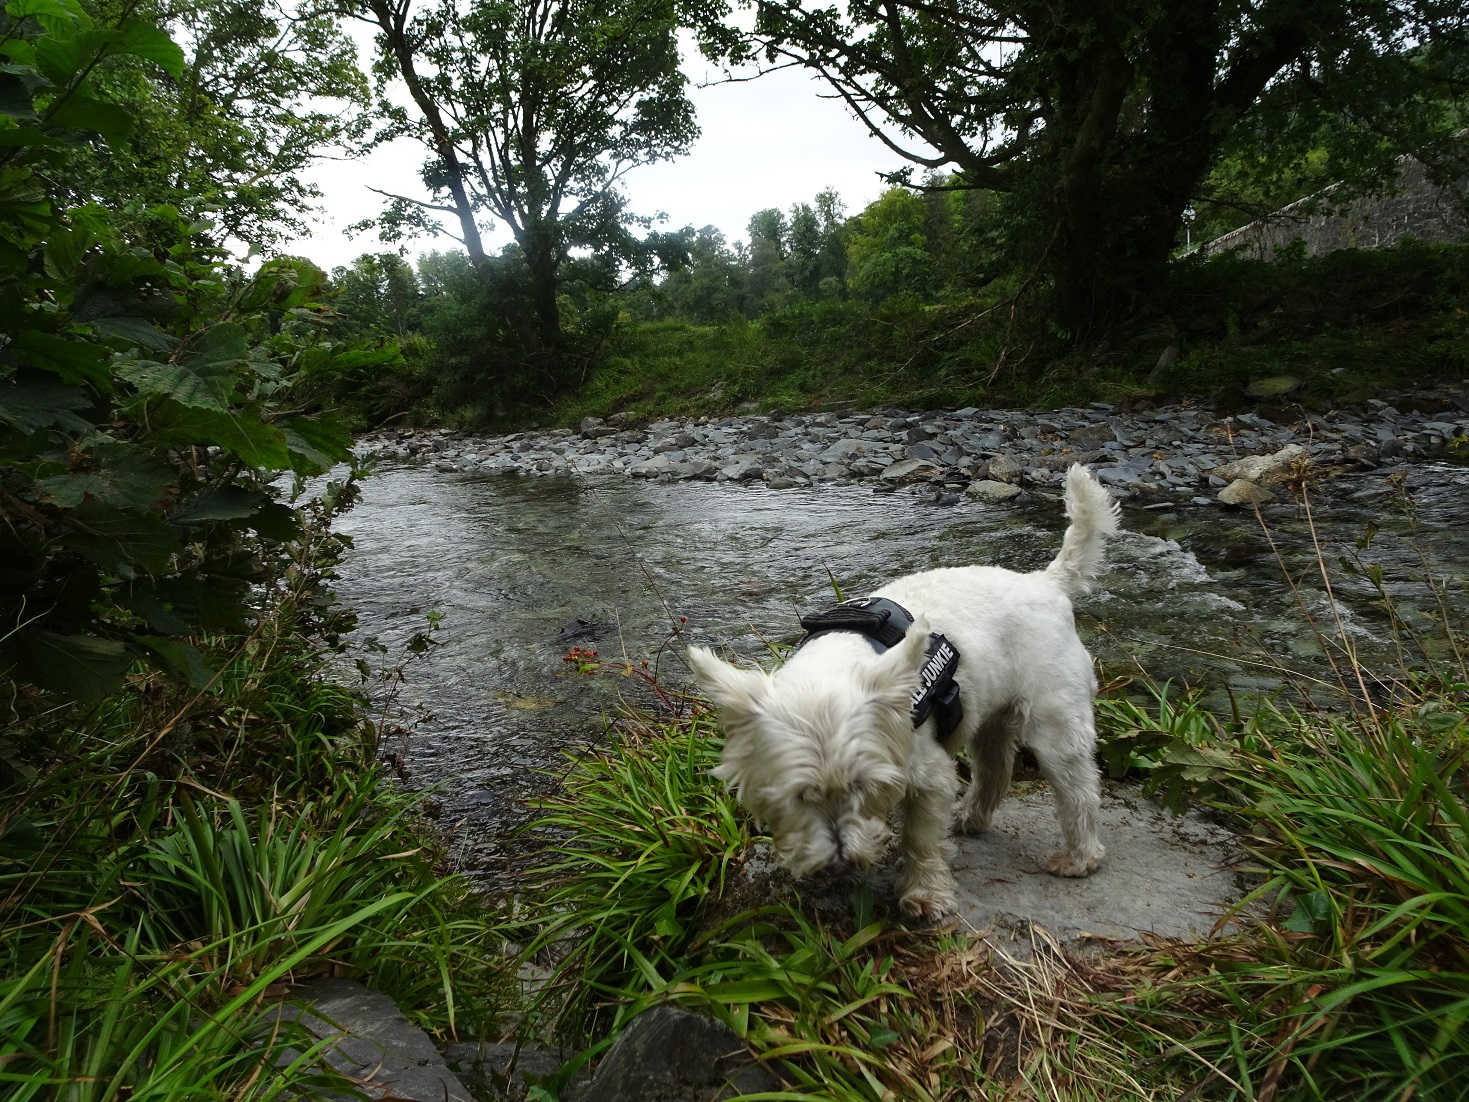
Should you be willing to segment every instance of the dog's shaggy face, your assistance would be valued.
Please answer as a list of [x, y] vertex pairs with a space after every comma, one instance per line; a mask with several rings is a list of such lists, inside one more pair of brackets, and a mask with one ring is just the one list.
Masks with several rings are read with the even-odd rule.
[[915, 735], [909, 707], [928, 633], [924, 625], [914, 625], [905, 641], [884, 654], [837, 667], [803, 650], [773, 675], [732, 667], [701, 647], [689, 650], [692, 668], [719, 711], [728, 739], [716, 772], [751, 814], [770, 830], [778, 860], [795, 876], [867, 866], [880, 861], [891, 839], [893, 814], [908, 793], [910, 749]]

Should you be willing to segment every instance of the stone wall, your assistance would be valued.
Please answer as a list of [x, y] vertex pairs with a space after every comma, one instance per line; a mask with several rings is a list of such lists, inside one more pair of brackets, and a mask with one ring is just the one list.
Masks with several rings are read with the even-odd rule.
[[1280, 248], [1302, 239], [1309, 257], [1349, 248], [1373, 248], [1389, 246], [1406, 237], [1426, 242], [1462, 241], [1469, 236], [1469, 221], [1466, 217], [1466, 201], [1469, 197], [1469, 177], [1443, 188], [1428, 179], [1426, 167], [1414, 157], [1400, 157], [1397, 181], [1380, 195], [1357, 196], [1334, 204], [1331, 195], [1342, 188], [1339, 184], [1278, 210], [1266, 218], [1242, 227], [1199, 247], [1204, 255], [1234, 252], [1249, 258], [1270, 260]]

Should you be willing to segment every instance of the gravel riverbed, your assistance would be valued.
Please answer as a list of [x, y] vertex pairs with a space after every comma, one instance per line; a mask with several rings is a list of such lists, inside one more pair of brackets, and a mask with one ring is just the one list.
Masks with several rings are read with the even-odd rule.
[[1169, 405], [1130, 410], [1104, 403], [1047, 411], [995, 410], [826, 412], [810, 414], [751, 414], [635, 424], [627, 417], [585, 418], [578, 427], [489, 436], [460, 434], [444, 430], [383, 432], [364, 438], [358, 446], [385, 459], [418, 458], [447, 473], [536, 475], [613, 474], [668, 481], [762, 482], [774, 490], [834, 481], [867, 481], [932, 497], [938, 504], [1012, 500], [1030, 491], [1055, 492], [1070, 463], [1088, 464], [1116, 497], [1142, 504], [1247, 505], [1272, 496], [1270, 486], [1306, 461], [1319, 472], [1378, 468], [1464, 454], [1469, 435], [1469, 383], [1398, 401], [1374, 400], [1361, 408], [1314, 412], [1223, 414], [1201, 406]]

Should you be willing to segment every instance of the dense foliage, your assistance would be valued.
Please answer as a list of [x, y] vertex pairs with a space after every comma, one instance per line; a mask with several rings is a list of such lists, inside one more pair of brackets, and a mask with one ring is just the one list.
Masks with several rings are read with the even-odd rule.
[[1277, 171], [1325, 142], [1339, 175], [1385, 174], [1395, 154], [1447, 141], [1455, 128], [1456, 104], [1469, 84], [1463, 7], [1430, 0], [1400, 5], [1370, 0], [1268, 0], [1227, 4], [1076, 3], [936, 5], [918, 0], [882, 0], [845, 6], [754, 0], [756, 31], [735, 55], [756, 51], [774, 63], [793, 60], [816, 71], [879, 138], [918, 167], [955, 169], [964, 185], [1014, 195], [1012, 245], [1017, 262], [1048, 274], [1059, 322], [1074, 342], [1089, 343], [1150, 303], [1161, 287], [1184, 211], [1191, 204], [1228, 200], [1228, 188], [1204, 184], [1225, 151], [1262, 153]]
[[[494, 933], [459, 880], [442, 878], [411, 799], [389, 784], [363, 698], [327, 677], [326, 658], [351, 622], [325, 586], [346, 543], [329, 525], [357, 493], [352, 477], [322, 486], [311, 504], [296, 498], [301, 480], [349, 458], [347, 433], [329, 417], [308, 415], [299, 398], [314, 379], [396, 361], [397, 348], [347, 347], [327, 332], [323, 274], [306, 260], [273, 259], [248, 275], [219, 259], [223, 236], [274, 233], [294, 187], [242, 197], [213, 156], [223, 147], [237, 169], [261, 150], [226, 133], [214, 151], [154, 174], [138, 161], [173, 124], [180, 88], [205, 118], [236, 111], [218, 85], [204, 90], [208, 59], [234, 55], [220, 39], [189, 61], [151, 11], [90, 9], [74, 0], [10, 0], [0, 17], [0, 734], [0, 1092], [8, 1098], [197, 1098], [343, 1094], [353, 1086], [325, 1067], [285, 1001], [290, 984], [324, 974], [366, 973], [437, 1029], [488, 1022], [498, 1005]], [[248, 26], [223, 38], [246, 52], [277, 33], [255, 7], [194, 9], [181, 21], [198, 46], [207, 19], [228, 14]], [[225, 192], [239, 217], [197, 220]], [[224, 191], [193, 194], [196, 170], [210, 175]]]
[[294, 371], [329, 355], [309, 305], [321, 282], [309, 265], [279, 260], [248, 279], [217, 265], [211, 248], [171, 204], [154, 204], [126, 221], [109, 210], [106, 195], [73, 196], [68, 175], [78, 146], [126, 139], [132, 119], [105, 95], [109, 58], [143, 60], [179, 77], [183, 57], [166, 33], [147, 21], [101, 24], [65, 0], [27, 0], [25, 18], [8, 17], [4, 145], [0, 153], [0, 242], [8, 262], [0, 274], [0, 319], [7, 340], [0, 352], [0, 476], [7, 520], [0, 541], [5, 573], [0, 594], [0, 663], [24, 681], [90, 700], [108, 695], [135, 660], [157, 663], [200, 683], [209, 675], [189, 638], [200, 630], [241, 628], [250, 612], [249, 593], [263, 557], [298, 533], [297, 519], [270, 487], [277, 472], [316, 473], [347, 456], [347, 435], [328, 420], [283, 412], [275, 404]]

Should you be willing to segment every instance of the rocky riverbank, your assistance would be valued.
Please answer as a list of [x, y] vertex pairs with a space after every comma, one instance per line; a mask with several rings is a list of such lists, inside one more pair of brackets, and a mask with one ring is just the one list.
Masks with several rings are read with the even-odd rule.
[[1222, 415], [1205, 408], [1174, 405], [1133, 411], [1102, 403], [1047, 412], [996, 410], [838, 412], [754, 415], [659, 421], [639, 426], [624, 417], [585, 418], [578, 427], [492, 436], [465, 436], [444, 430], [378, 433], [359, 446], [384, 458], [420, 458], [447, 472], [532, 475], [617, 474], [649, 479], [760, 482], [777, 489], [838, 480], [863, 480], [931, 495], [940, 504], [957, 504], [964, 496], [992, 503], [1057, 488], [1070, 463], [1087, 463], [1117, 497], [1171, 503], [1244, 505], [1271, 497], [1269, 485], [1300, 460], [1320, 469], [1361, 469], [1463, 453], [1469, 433], [1469, 390], [1460, 384], [1398, 404], [1375, 399], [1366, 408], [1272, 418], [1253, 413]]

